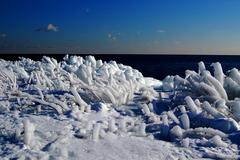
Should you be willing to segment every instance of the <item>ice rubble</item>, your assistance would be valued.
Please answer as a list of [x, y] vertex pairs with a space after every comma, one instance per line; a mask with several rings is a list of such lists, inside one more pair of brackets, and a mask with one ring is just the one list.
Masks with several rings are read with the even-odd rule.
[[[168, 76], [161, 82], [151, 78], [146, 78], [138, 71], [128, 66], [111, 61], [107, 63], [90, 56], [84, 58], [77, 56], [70, 56], [66, 55], [61, 63], [50, 57], [45, 57], [40, 61], [34, 61], [22, 57], [19, 61], [10, 61], [0, 60], [0, 113], [6, 120], [0, 123], [5, 129], [1, 131], [0, 140], [6, 149], [9, 143], [21, 149], [21, 144], [25, 144], [26, 148], [30, 153], [23, 150], [17, 153], [15, 148], [8, 154], [2, 148], [0, 154], [9, 158], [30, 157], [54, 157], [66, 159], [76, 154], [79, 142], [75, 144], [76, 150], [71, 150], [71, 156], [67, 148], [61, 148], [62, 145], [75, 140], [88, 140], [99, 143], [112, 137], [138, 137], [148, 141], [162, 140], [172, 142], [178, 146], [182, 146], [192, 151], [191, 158], [220, 158], [232, 156], [238, 159], [238, 149], [234, 146], [238, 144], [240, 113], [240, 72], [235, 68], [224, 74], [220, 63], [212, 63], [213, 75], [206, 68], [204, 62], [199, 62], [199, 72], [187, 70], [184, 78], [177, 76]], [[66, 126], [63, 130], [62, 121]], [[186, 158], [190, 155], [180, 155]]]

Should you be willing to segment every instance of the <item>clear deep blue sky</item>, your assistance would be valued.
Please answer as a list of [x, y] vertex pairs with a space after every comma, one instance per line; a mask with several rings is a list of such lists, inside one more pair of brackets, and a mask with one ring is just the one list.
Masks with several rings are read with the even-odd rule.
[[0, 0], [0, 53], [44, 53], [111, 53], [176, 53], [240, 53], [240, 0]]

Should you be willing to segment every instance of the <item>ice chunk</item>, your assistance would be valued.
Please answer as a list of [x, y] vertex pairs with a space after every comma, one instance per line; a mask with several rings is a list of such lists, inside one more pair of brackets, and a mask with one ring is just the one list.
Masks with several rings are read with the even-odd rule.
[[198, 64], [199, 69], [199, 73], [202, 74], [206, 69], [204, 62], [200, 61]]
[[83, 99], [82, 101], [82, 99], [78, 93], [75, 87], [71, 87], [70, 90], [74, 97], [75, 97], [75, 101], [79, 104], [80, 108], [81, 111], [84, 112], [85, 108], [87, 105], [86, 101], [85, 103]]
[[93, 128], [93, 137], [92, 135], [93, 141], [98, 141], [99, 139], [99, 135], [101, 127], [101, 124], [100, 123], [96, 123]]
[[187, 105], [191, 111], [194, 115], [198, 114], [198, 109], [196, 105], [190, 96], [186, 96], [188, 97], [185, 97], [185, 102], [186, 100]]
[[96, 68], [96, 60], [94, 56], [86, 56], [85, 60], [86, 58], [86, 61], [89, 61], [92, 67], [95, 68]]
[[162, 120], [164, 125], [168, 125], [168, 116], [165, 114], [162, 115]]
[[209, 74], [205, 74], [205, 78], [208, 78], [206, 79], [210, 81], [210, 82], [214, 87], [218, 93], [221, 97], [222, 98], [225, 100], [228, 100], [228, 97], [226, 92], [224, 88], [223, 87], [223, 86], [217, 79], [213, 77]]
[[97, 60], [96, 63], [96, 68], [98, 68], [102, 66], [103, 64], [102, 60]]
[[149, 103], [148, 106], [150, 111], [153, 112], [154, 112], [154, 108], [153, 103]]
[[30, 146], [33, 140], [34, 136], [34, 134], [35, 126], [31, 123], [30, 122], [28, 119], [24, 119], [23, 123], [24, 127], [24, 144], [28, 146]]
[[115, 123], [115, 119], [111, 118], [113, 119], [110, 119], [108, 124], [109, 128], [108, 126], [109, 130], [109, 131], [114, 132], [117, 130], [117, 127]]
[[219, 62], [213, 63], [210, 65], [214, 67], [214, 76], [220, 83], [222, 86], [224, 83], [224, 75], [221, 64]]
[[215, 135], [214, 137], [210, 139], [210, 142], [216, 147], [226, 147], [229, 145], [223, 141], [222, 140], [220, 136], [219, 135]]
[[228, 77], [225, 79], [224, 86], [225, 87], [228, 94], [229, 99], [234, 99], [236, 97], [240, 97], [240, 85], [236, 84], [238, 83], [234, 81], [229, 77]]
[[178, 119], [172, 111], [168, 111], [167, 114], [176, 124], [179, 124], [180, 123]]
[[186, 113], [186, 109], [184, 105], [180, 105], [178, 106], [182, 114], [183, 112], [183, 114]]
[[230, 70], [229, 75], [229, 77], [233, 80], [238, 84], [240, 85], [240, 74], [238, 70], [239, 69], [233, 68], [234, 69]]
[[230, 114], [230, 110], [229, 109], [227, 105], [226, 107], [226, 103], [225, 100], [221, 99], [218, 100], [214, 102], [215, 104], [216, 109], [220, 112], [227, 116], [228, 115]]
[[146, 115], [150, 115], [151, 112], [150, 111], [148, 105], [144, 103], [142, 106], [143, 113]]
[[222, 132], [222, 131], [211, 128], [203, 127], [198, 127], [200, 128], [189, 129], [184, 132], [184, 137], [185, 137], [190, 134], [192, 134], [196, 136], [196, 135], [200, 135], [208, 137], [211, 136], [218, 135], [223, 138], [226, 138], [227, 136], [228, 135]]
[[127, 128], [126, 127], [126, 122], [125, 118], [121, 118], [123, 119], [120, 119], [119, 125], [119, 129], [124, 132], [126, 132]]
[[163, 124], [161, 128], [161, 132], [164, 137], [167, 137], [169, 133], [169, 129], [168, 116], [165, 114], [162, 115], [162, 120]]
[[162, 83], [164, 84], [162, 84], [163, 90], [164, 91], [172, 91], [174, 88], [174, 76], [167, 76], [163, 79]]
[[200, 103], [199, 99], [195, 99], [194, 102], [197, 106], [197, 107], [201, 107], [201, 101]]
[[190, 127], [190, 121], [188, 116], [185, 112], [185, 114], [182, 114], [180, 117], [181, 125], [183, 129], [189, 129]]
[[146, 136], [146, 131], [145, 133], [146, 125], [145, 123], [141, 123], [139, 127], [139, 135], [142, 136]]
[[174, 138], [182, 139], [183, 134], [182, 130], [180, 126], [177, 125], [173, 127], [170, 131], [171, 137]]
[[239, 130], [239, 126], [237, 122], [231, 118], [222, 118], [218, 119], [214, 119], [208, 122], [209, 126], [211, 126], [211, 127], [219, 130], [226, 133], [231, 133], [236, 131]]
[[183, 140], [182, 138], [181, 144], [183, 147], [188, 148], [189, 146], [189, 138], [184, 138]]
[[91, 73], [92, 71], [90, 67], [88, 66], [86, 66], [82, 64], [75, 73], [79, 78], [80, 79], [84, 82], [89, 85], [92, 83], [92, 73]]
[[208, 95], [212, 97], [221, 98], [219, 94], [215, 88], [214, 87], [207, 84], [203, 82], [200, 82], [199, 84], [200, 88], [206, 92], [207, 94]]
[[207, 113], [211, 115], [215, 118], [224, 118], [225, 116], [219, 112], [206, 101], [204, 103], [203, 101], [202, 107]]
[[240, 120], [240, 101], [234, 101], [231, 106], [231, 109], [234, 116], [239, 122]]

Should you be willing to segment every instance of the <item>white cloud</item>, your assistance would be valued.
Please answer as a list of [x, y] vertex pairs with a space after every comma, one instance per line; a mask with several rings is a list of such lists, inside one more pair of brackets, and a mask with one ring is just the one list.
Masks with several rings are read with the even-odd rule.
[[47, 29], [47, 31], [51, 31], [56, 32], [58, 31], [58, 27], [52, 24], [48, 24]]
[[59, 31], [58, 26], [55, 25], [50, 23], [50, 25], [49, 23], [46, 27], [42, 27], [35, 30], [35, 31], [40, 32], [58, 32]]
[[110, 38], [112, 38], [112, 34], [110, 33], [108, 33], [108, 38], [112, 39]]
[[121, 33], [119, 32], [115, 34], [113, 33], [108, 33], [107, 36], [110, 40], [116, 41], [119, 35], [120, 37]]
[[156, 33], [165, 33], [167, 31], [160, 29], [156, 31], [158, 32]]

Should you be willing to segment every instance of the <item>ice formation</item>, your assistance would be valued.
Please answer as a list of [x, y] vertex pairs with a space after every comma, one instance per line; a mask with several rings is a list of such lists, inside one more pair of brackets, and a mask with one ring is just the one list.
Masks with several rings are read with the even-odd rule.
[[[103, 152], [109, 153], [109, 159], [121, 159], [124, 154], [118, 155], [114, 151], [128, 152], [120, 147], [127, 143], [140, 150], [144, 147], [150, 148], [154, 145], [162, 145], [161, 141], [173, 143], [177, 146], [176, 150], [190, 150], [185, 152], [171, 151], [166, 153], [171, 154], [170, 158], [164, 152], [164, 147], [156, 147], [157, 153], [161, 151], [162, 155], [152, 155], [148, 158], [145, 152], [141, 152], [141, 158], [150, 159], [170, 159], [176, 156], [193, 159], [204, 158], [227, 158], [231, 157], [238, 158], [240, 107], [240, 73], [236, 68], [224, 73], [220, 63], [212, 63], [213, 73], [207, 70], [204, 62], [198, 62], [198, 71], [186, 70], [186, 77], [174, 76], [168, 76], [162, 81], [144, 77], [140, 72], [128, 66], [114, 62], [116, 61], [105, 62], [96, 59], [92, 56], [83, 57], [66, 55], [61, 62], [49, 57], [43, 57], [41, 61], [34, 61], [30, 59], [22, 58], [18, 61], [10, 61], [0, 60], [0, 127], [3, 128], [0, 133], [0, 140], [1, 144], [0, 155], [5, 158], [42, 159], [46, 158], [69, 159], [104, 159], [95, 149], [96, 148]], [[28, 146], [23, 149], [23, 145]], [[87, 147], [92, 146], [92, 150]], [[131, 159], [140, 159], [136, 157]]]
[[31, 142], [33, 141], [34, 135], [34, 125], [31, 123], [30, 123], [28, 119], [25, 119], [24, 122], [24, 144], [28, 146], [30, 146]]

